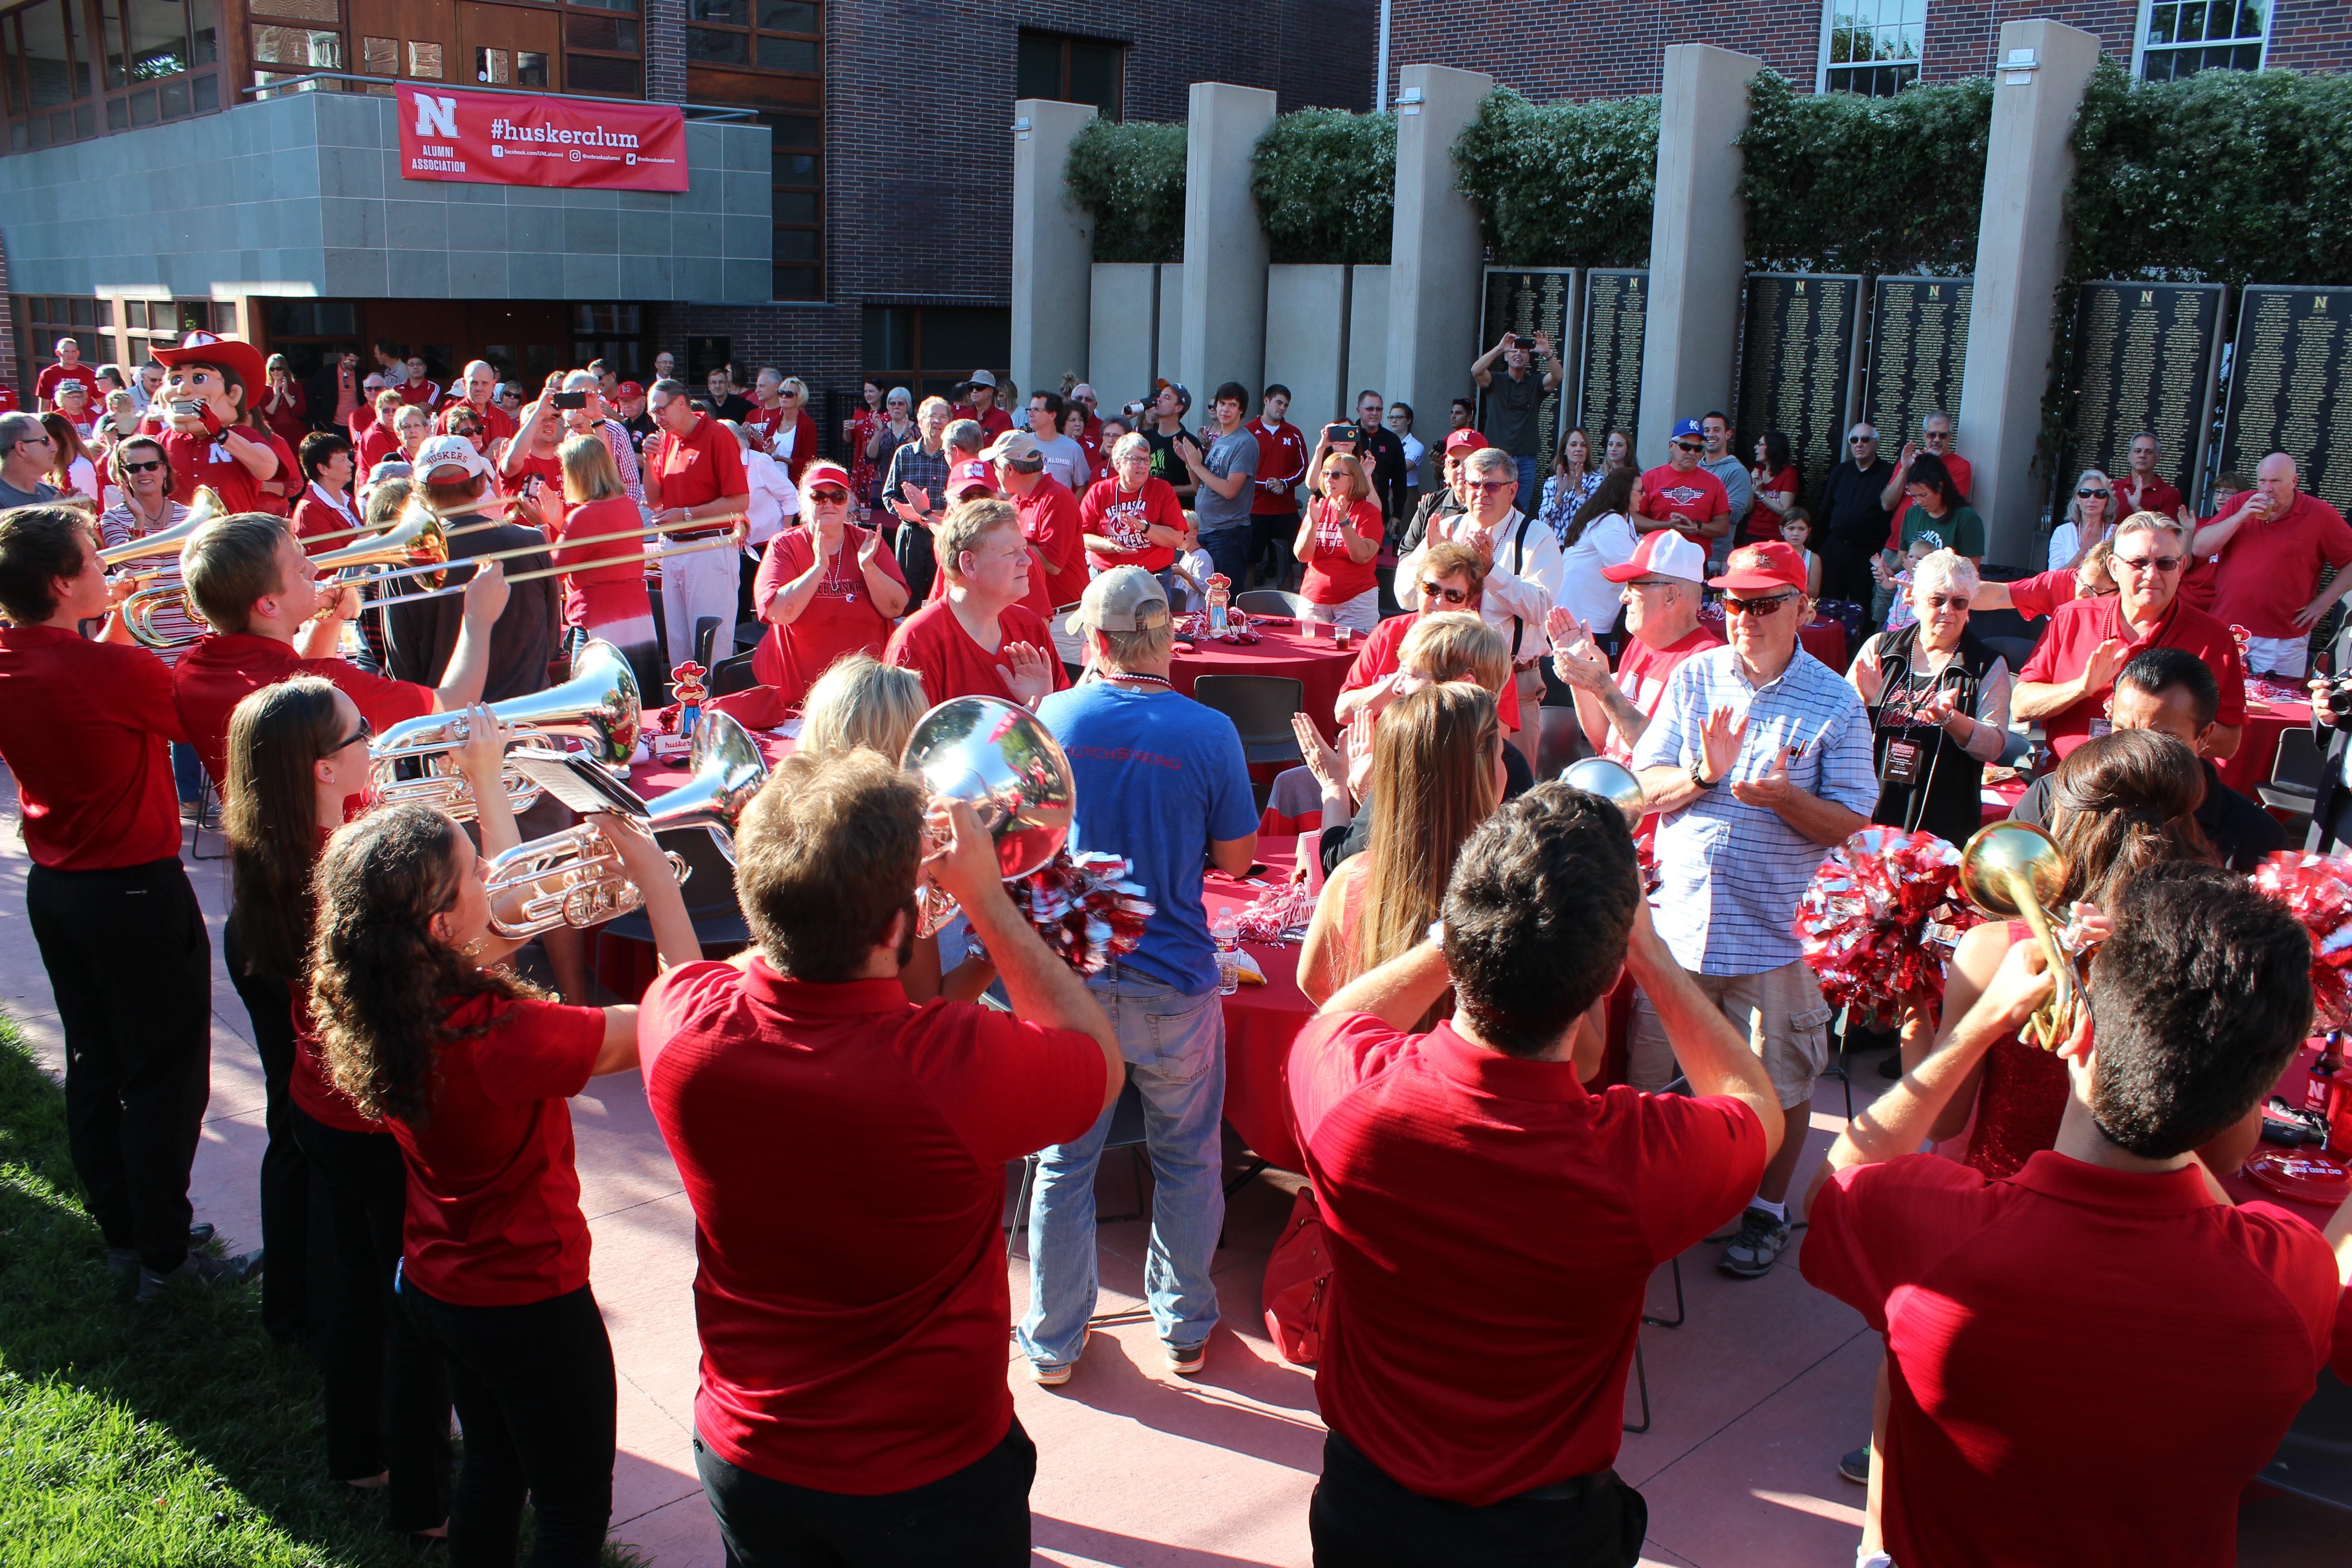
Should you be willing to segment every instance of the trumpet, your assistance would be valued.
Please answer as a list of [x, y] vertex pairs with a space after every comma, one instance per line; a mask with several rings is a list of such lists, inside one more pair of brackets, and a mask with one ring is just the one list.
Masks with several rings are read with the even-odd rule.
[[1648, 809], [1645, 794], [1636, 775], [1622, 764], [1609, 759], [1596, 756], [1582, 759], [1568, 765], [1558, 777], [1571, 787], [1601, 796], [1618, 806], [1627, 819], [1629, 828], [1637, 826]]
[[[1068, 837], [1075, 809], [1075, 776], [1055, 737], [1027, 710], [998, 699], [972, 696], [950, 700], [931, 709], [918, 722], [903, 752], [900, 767], [921, 776], [933, 795], [971, 804], [994, 845], [1002, 876], [1008, 882], [1034, 873], [1051, 861]], [[949, 923], [960, 910], [954, 899], [928, 879], [919, 890], [918, 934], [930, 936]]]
[[[642, 723], [641, 696], [627, 660], [610, 643], [592, 639], [573, 660], [572, 679], [554, 688], [488, 704], [507, 745], [523, 742], [552, 748], [560, 739], [576, 741], [593, 760], [613, 769], [624, 766], [635, 749]], [[369, 748], [374, 789], [379, 804], [425, 804], [464, 821], [477, 814], [471, 786], [450, 761], [450, 753], [467, 739], [464, 714], [428, 714], [391, 726], [374, 739]], [[538, 783], [509, 766], [501, 779], [511, 807], [520, 813], [536, 803], [542, 790]], [[400, 777], [403, 763], [421, 763], [420, 776]]]
[[2055, 985], [2052, 994], [2019, 1031], [2021, 1041], [2054, 1051], [2074, 1031], [2081, 991], [2073, 958], [2063, 947], [2051, 923], [2045, 904], [2063, 889], [2069, 869], [2063, 851], [2050, 833], [2028, 824], [2006, 820], [1981, 827], [1962, 849], [1958, 880], [1960, 891], [1973, 908], [1990, 917], [2024, 920], [2041, 946]]
[[[490, 926], [501, 938], [524, 940], [562, 925], [584, 927], [632, 911], [645, 902], [644, 889], [630, 880], [607, 835], [593, 823], [583, 823], [507, 850], [488, 864], [486, 884], [494, 910]], [[732, 835], [743, 811], [769, 777], [765, 762], [755, 742], [736, 720], [712, 711], [700, 717], [690, 753], [694, 773], [687, 784], [645, 804], [644, 826], [653, 834], [698, 827], [708, 832], [730, 866], [736, 863]], [[682, 856], [667, 853], [673, 875], [682, 886], [691, 872]], [[511, 905], [511, 918], [496, 912]]]
[[187, 542], [210, 522], [222, 508], [218, 496], [211, 488], [199, 486], [183, 521], [163, 530], [97, 552], [100, 562], [109, 569], [126, 561], [168, 553], [177, 555]]

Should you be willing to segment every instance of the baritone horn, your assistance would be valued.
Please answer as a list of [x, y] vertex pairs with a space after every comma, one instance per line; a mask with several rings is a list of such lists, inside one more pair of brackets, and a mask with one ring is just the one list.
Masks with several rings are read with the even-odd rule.
[[[583, 823], [508, 850], [489, 862], [485, 883], [494, 910], [490, 926], [501, 937], [520, 941], [562, 926], [584, 927], [635, 910], [645, 903], [644, 890], [630, 879], [609, 837], [595, 823]], [[705, 712], [698, 721], [690, 753], [692, 775], [687, 784], [644, 804], [642, 823], [652, 834], [698, 827], [708, 832], [730, 866], [736, 861], [732, 835], [743, 811], [769, 776], [765, 761], [751, 735], [737, 721], [724, 713]], [[667, 858], [677, 882], [686, 882], [690, 869], [682, 857], [671, 851]], [[534, 759], [555, 760], [552, 753], [530, 752]]]
[[2059, 942], [2046, 908], [2062, 891], [2069, 871], [2064, 854], [2052, 836], [2039, 826], [2005, 820], [1981, 827], [1962, 848], [1958, 877], [1959, 889], [1971, 906], [1988, 917], [2022, 919], [2041, 947], [2054, 984], [2053, 994], [2019, 1030], [2021, 1041], [2053, 1051], [2072, 1034], [2080, 997], [2074, 961]]
[[[901, 767], [921, 776], [932, 795], [970, 804], [992, 841], [1001, 873], [1006, 881], [1034, 873], [1051, 861], [1068, 837], [1075, 810], [1076, 781], [1064, 752], [1045, 727], [1024, 708], [995, 698], [973, 696], [950, 700], [931, 709], [918, 722], [902, 754]], [[927, 879], [919, 891], [919, 935], [933, 935], [959, 912], [955, 899]]]
[[1648, 810], [1645, 794], [1636, 775], [1630, 769], [1612, 760], [1597, 756], [1582, 759], [1568, 765], [1558, 777], [1571, 787], [1601, 796], [1618, 806], [1626, 818], [1629, 828], [1637, 826]]
[[[571, 679], [553, 688], [487, 704], [508, 746], [522, 743], [551, 749], [567, 739], [593, 761], [611, 768], [624, 767], [635, 750], [643, 721], [639, 688], [628, 662], [612, 644], [593, 638], [572, 660]], [[451, 753], [467, 740], [464, 714], [438, 712], [389, 726], [369, 746], [374, 792], [379, 804], [425, 804], [468, 821], [477, 814], [471, 786], [451, 761]], [[509, 805], [519, 814], [536, 803], [542, 790], [540, 784], [509, 766], [503, 776]]]

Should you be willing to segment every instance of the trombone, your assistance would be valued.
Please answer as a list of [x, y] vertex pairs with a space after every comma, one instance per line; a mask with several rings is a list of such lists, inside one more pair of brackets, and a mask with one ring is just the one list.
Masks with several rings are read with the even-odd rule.
[[2054, 984], [2053, 993], [2020, 1029], [2020, 1039], [2044, 1050], [2054, 1050], [2071, 1036], [2082, 997], [2074, 959], [2061, 943], [2050, 921], [2045, 904], [2063, 889], [2070, 868], [2053, 837], [2038, 826], [2007, 820], [1981, 827], [1962, 849], [1958, 880], [1960, 890], [1970, 905], [1988, 917], [2022, 919], [2042, 948]]
[[[577, 539], [546, 541], [450, 561], [446, 558], [370, 575], [362, 585], [419, 576], [429, 577], [436, 585], [426, 594], [377, 596], [369, 605], [408, 605], [464, 591], [464, 584], [439, 586], [443, 575], [451, 565], [478, 564], [560, 550], [566, 551], [713, 525], [709, 519], [659, 525], [649, 524]], [[729, 531], [710, 539], [665, 545], [642, 552], [640, 561], [651, 561], [708, 549], [734, 546], [731, 524]], [[627, 563], [627, 556], [538, 570], [509, 576], [509, 583], [525, 582], [593, 566]], [[316, 558], [313, 564], [325, 564], [341, 552]]]
[[[491, 929], [503, 938], [521, 941], [562, 925], [584, 927], [635, 910], [645, 903], [644, 889], [630, 880], [607, 836], [594, 823], [583, 823], [511, 848], [490, 861], [485, 879], [492, 907]], [[755, 741], [736, 720], [714, 710], [701, 715], [691, 744], [693, 775], [685, 785], [641, 804], [643, 826], [652, 834], [698, 827], [705, 829], [731, 867], [736, 861], [732, 834], [745, 808], [767, 780], [769, 771]], [[681, 885], [688, 879], [691, 868], [673, 850], [667, 856], [673, 874]], [[533, 751], [522, 754], [535, 763], [555, 763], [556, 754]], [[512, 904], [512, 919], [497, 911]]]
[[[635, 749], [642, 723], [640, 691], [628, 661], [607, 641], [591, 639], [573, 660], [571, 679], [554, 688], [488, 703], [505, 744], [525, 743], [554, 750], [563, 739], [577, 742], [590, 759], [609, 768], [624, 767]], [[369, 744], [372, 781], [378, 804], [422, 804], [434, 806], [459, 820], [470, 820], [478, 812], [469, 784], [449, 761], [449, 753], [467, 741], [467, 721], [463, 713], [427, 714], [390, 726]], [[536, 803], [543, 786], [509, 763], [502, 780], [511, 808], [520, 814]], [[415, 763], [415, 776], [402, 777], [403, 764]]]
[[99, 562], [110, 569], [123, 562], [152, 555], [179, 553], [186, 542], [211, 521], [222, 507], [218, 497], [211, 488], [199, 486], [183, 521], [157, 532], [126, 542], [122, 544], [99, 550]]

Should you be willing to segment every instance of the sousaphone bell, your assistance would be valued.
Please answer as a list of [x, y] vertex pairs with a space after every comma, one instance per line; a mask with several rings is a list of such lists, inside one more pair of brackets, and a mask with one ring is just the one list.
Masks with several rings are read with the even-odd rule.
[[[1034, 873], [1050, 862], [1067, 839], [1075, 813], [1076, 782], [1064, 751], [1045, 726], [1026, 709], [999, 699], [971, 695], [932, 707], [918, 722], [901, 756], [901, 767], [922, 777], [932, 795], [968, 803], [992, 841], [1001, 874], [1007, 882]], [[955, 899], [927, 879], [919, 892], [919, 934], [934, 935], [959, 912]]]

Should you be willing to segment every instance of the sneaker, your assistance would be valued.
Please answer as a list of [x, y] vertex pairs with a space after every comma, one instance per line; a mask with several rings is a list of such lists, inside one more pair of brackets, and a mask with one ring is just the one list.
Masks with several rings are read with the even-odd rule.
[[1169, 1368], [1172, 1373], [1188, 1375], [1201, 1371], [1205, 1362], [1205, 1342], [1190, 1346], [1181, 1347], [1163, 1342], [1163, 1348]]
[[181, 799], [178, 804], [179, 819], [184, 823], [194, 823], [199, 820], [204, 804], [201, 799], [194, 800]]
[[[109, 1247], [105, 1254], [105, 1267], [110, 1275], [122, 1281], [135, 1280], [142, 1268], [135, 1249]], [[189, 1226], [187, 1245], [192, 1250], [200, 1248], [212, 1240], [215, 1233], [215, 1226], [208, 1222], [199, 1222]]]
[[1032, 1361], [1028, 1363], [1032, 1382], [1041, 1386], [1054, 1387], [1067, 1384], [1073, 1373], [1076, 1363], [1053, 1363]]
[[1776, 1219], [1765, 1211], [1752, 1206], [1746, 1210], [1738, 1231], [1727, 1245], [1717, 1263], [1721, 1272], [1738, 1278], [1756, 1278], [1766, 1274], [1790, 1242], [1790, 1229], [1785, 1219]]
[[191, 1253], [179, 1268], [167, 1274], [160, 1274], [141, 1266], [136, 1298], [141, 1303], [150, 1301], [174, 1289], [192, 1286], [241, 1285], [263, 1273], [264, 1253], [259, 1249], [236, 1258], [215, 1258], [200, 1253]]
[[1866, 1486], [1870, 1479], [1871, 1451], [1869, 1446], [1865, 1445], [1843, 1456], [1838, 1466], [1839, 1474], [1848, 1481]]

